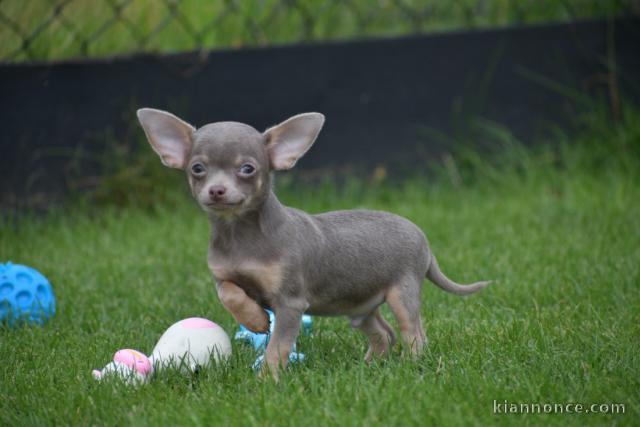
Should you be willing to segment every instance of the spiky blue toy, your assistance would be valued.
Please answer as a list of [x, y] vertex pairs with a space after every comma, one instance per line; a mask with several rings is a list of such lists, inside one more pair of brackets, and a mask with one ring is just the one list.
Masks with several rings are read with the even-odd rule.
[[5, 322], [11, 327], [22, 323], [37, 324], [41, 325], [55, 314], [55, 297], [50, 283], [39, 271], [27, 266], [8, 262], [4, 264], [0, 263], [0, 324]]
[[[241, 324], [240, 329], [235, 335], [235, 340], [247, 342], [252, 345], [257, 352], [264, 353], [270, 337], [273, 332], [275, 324], [275, 316], [273, 312], [269, 310], [266, 310], [269, 316], [270, 326], [268, 333], [254, 333]], [[312, 318], [308, 315], [303, 315], [301, 322], [301, 325], [303, 334], [307, 335], [311, 333], [312, 323]], [[296, 352], [296, 345], [294, 342], [289, 358], [289, 362], [295, 362], [304, 361], [304, 354]], [[264, 358], [264, 354], [260, 354], [257, 358], [253, 365], [253, 370], [258, 370], [261, 368]]]

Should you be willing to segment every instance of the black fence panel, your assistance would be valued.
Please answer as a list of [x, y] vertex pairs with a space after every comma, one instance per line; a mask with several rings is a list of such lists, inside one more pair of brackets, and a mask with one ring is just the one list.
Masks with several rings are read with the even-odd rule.
[[[480, 117], [505, 126], [523, 141], [534, 141], [550, 122], [561, 122], [573, 111], [575, 100], [570, 93], [606, 87], [614, 79], [632, 92], [640, 74], [640, 34], [638, 21], [588, 22], [363, 41], [158, 56], [140, 56], [91, 61], [0, 66], [2, 132], [0, 136], [0, 204], [10, 204], [21, 198], [46, 197], [62, 191], [69, 168], [82, 167], [104, 151], [106, 141], [142, 137], [135, 121], [135, 110], [141, 106], [166, 109], [198, 126], [214, 121], [238, 120], [263, 129], [301, 111], [321, 111], [328, 117], [325, 127], [314, 148], [297, 165], [302, 169], [337, 168], [347, 165], [405, 167], [424, 167], [425, 160], [435, 158], [447, 147], [444, 139], [434, 135], [455, 136], [469, 117]], [[617, 74], [611, 75], [614, 54]]]

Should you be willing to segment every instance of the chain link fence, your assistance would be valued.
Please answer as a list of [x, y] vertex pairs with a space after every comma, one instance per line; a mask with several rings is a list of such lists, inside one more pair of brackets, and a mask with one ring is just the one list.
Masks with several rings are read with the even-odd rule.
[[554, 21], [562, 21], [632, 14], [637, 15], [640, 10], [640, 0], [325, 0], [94, 0], [0, 0], [0, 61], [11, 62], [97, 57], [138, 52], [173, 52], [301, 42], [383, 36], [407, 35], [456, 28], [474, 28]]

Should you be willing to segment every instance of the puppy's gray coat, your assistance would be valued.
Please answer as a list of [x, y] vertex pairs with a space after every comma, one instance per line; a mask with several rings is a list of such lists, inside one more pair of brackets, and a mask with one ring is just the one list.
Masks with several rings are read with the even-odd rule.
[[138, 116], [151, 145], [166, 166], [186, 170], [192, 194], [208, 215], [211, 227], [208, 262], [223, 304], [240, 321], [257, 331], [266, 331], [269, 322], [261, 307], [273, 308], [276, 318], [276, 326], [266, 351], [266, 364], [275, 377], [279, 367], [286, 365], [289, 352], [297, 336], [302, 314], [344, 315], [368, 336], [370, 347], [366, 357], [387, 353], [395, 338], [393, 330], [379, 313], [379, 306], [387, 301], [398, 322], [402, 337], [413, 354], [418, 354], [427, 342], [420, 318], [421, 287], [425, 276], [445, 291], [461, 295], [474, 293], [487, 285], [486, 281], [463, 286], [451, 281], [442, 273], [422, 231], [410, 221], [391, 213], [363, 210], [339, 211], [313, 215], [282, 205], [272, 190], [271, 171], [290, 169], [314, 142], [324, 123], [324, 116], [318, 113], [299, 114], [262, 133], [247, 125], [234, 122], [212, 123], [197, 129], [168, 112], [145, 108], [138, 111]]

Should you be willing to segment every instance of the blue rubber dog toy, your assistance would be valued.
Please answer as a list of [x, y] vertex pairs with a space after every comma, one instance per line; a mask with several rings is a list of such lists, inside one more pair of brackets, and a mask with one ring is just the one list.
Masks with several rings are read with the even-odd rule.
[[55, 314], [55, 297], [50, 283], [39, 271], [27, 266], [8, 262], [4, 264], [0, 263], [0, 322], [5, 322], [10, 326], [24, 323], [41, 325]]
[[[264, 353], [270, 337], [273, 332], [275, 324], [275, 316], [273, 312], [269, 310], [266, 310], [269, 316], [270, 326], [269, 333], [254, 333], [241, 324], [240, 329], [235, 335], [235, 339], [239, 341], [243, 341], [252, 345], [254, 349], [259, 352]], [[302, 333], [308, 336], [311, 332], [312, 324], [312, 317], [304, 314], [301, 321]], [[303, 353], [298, 353], [296, 350], [296, 344], [294, 343], [288, 360], [293, 363], [303, 361], [305, 357]], [[261, 368], [264, 358], [264, 354], [261, 354], [256, 360], [253, 365], [253, 369], [257, 371]]]

